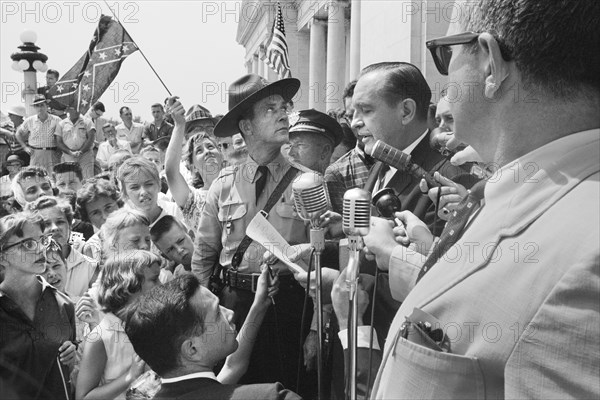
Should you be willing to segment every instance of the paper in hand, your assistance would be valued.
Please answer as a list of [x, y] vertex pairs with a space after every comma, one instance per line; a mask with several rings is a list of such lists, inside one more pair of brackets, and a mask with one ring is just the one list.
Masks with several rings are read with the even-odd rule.
[[248, 226], [246, 232], [248, 236], [263, 246], [285, 264], [291, 271], [299, 273], [306, 272], [306, 270], [299, 265], [291, 261], [287, 255], [290, 254], [292, 248], [289, 244], [269, 222], [268, 222], [263, 214], [259, 212], [253, 219]]

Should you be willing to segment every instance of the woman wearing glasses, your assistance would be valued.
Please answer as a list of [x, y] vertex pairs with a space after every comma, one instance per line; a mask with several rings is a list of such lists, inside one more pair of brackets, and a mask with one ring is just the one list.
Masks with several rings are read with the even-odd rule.
[[51, 239], [42, 233], [42, 221], [37, 215], [25, 212], [0, 218], [0, 266], [3, 272], [3, 280], [0, 284], [0, 323], [3, 335], [0, 344], [0, 376], [3, 388], [2, 397], [15, 398], [29, 398], [70, 399], [71, 389], [68, 378], [75, 359], [75, 320], [73, 303], [66, 296], [47, 283], [40, 275], [46, 270], [45, 249]]

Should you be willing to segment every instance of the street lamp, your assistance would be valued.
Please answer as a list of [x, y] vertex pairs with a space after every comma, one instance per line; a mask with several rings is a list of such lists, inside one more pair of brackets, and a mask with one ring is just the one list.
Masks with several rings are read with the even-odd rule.
[[48, 56], [38, 51], [40, 48], [34, 44], [37, 40], [37, 35], [34, 31], [26, 30], [19, 36], [23, 44], [17, 47], [22, 51], [12, 53], [11, 58], [13, 61], [12, 68], [17, 71], [22, 71], [24, 74], [24, 86], [22, 94], [25, 100], [27, 115], [32, 115], [36, 112], [31, 105], [34, 97], [37, 92], [37, 73], [38, 71], [43, 73], [47, 71], [48, 67], [46, 63]]

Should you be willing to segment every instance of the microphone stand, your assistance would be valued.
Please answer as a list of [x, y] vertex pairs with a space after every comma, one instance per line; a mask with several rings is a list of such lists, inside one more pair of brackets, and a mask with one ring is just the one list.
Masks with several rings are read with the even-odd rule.
[[324, 250], [325, 246], [324, 230], [321, 228], [316, 228], [311, 225], [310, 236], [310, 242], [315, 254], [314, 260], [316, 281], [316, 301], [317, 323], [317, 333], [318, 337], [317, 356], [318, 400], [323, 399], [323, 332], [324, 328], [322, 307], [323, 309], [322, 298], [322, 279], [321, 258], [321, 254]]
[[359, 255], [363, 245], [361, 236], [348, 236], [349, 242], [349, 259], [346, 283], [349, 291], [349, 310], [351, 310], [351, 315], [349, 321], [350, 326], [348, 331], [349, 337], [348, 342], [349, 356], [349, 374], [348, 374], [350, 389], [350, 400], [357, 400], [357, 382], [356, 378], [357, 368], [357, 353], [358, 319], [358, 300], [359, 268]]

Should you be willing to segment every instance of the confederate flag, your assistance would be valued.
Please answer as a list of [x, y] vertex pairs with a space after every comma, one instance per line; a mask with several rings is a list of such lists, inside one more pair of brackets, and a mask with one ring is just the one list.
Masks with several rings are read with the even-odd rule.
[[114, 20], [109, 16], [102, 15], [92, 40], [87, 51], [77, 62], [49, 91], [52, 98], [66, 105], [74, 105], [83, 115], [98, 100], [117, 75], [124, 59], [139, 49], [119, 21]]

